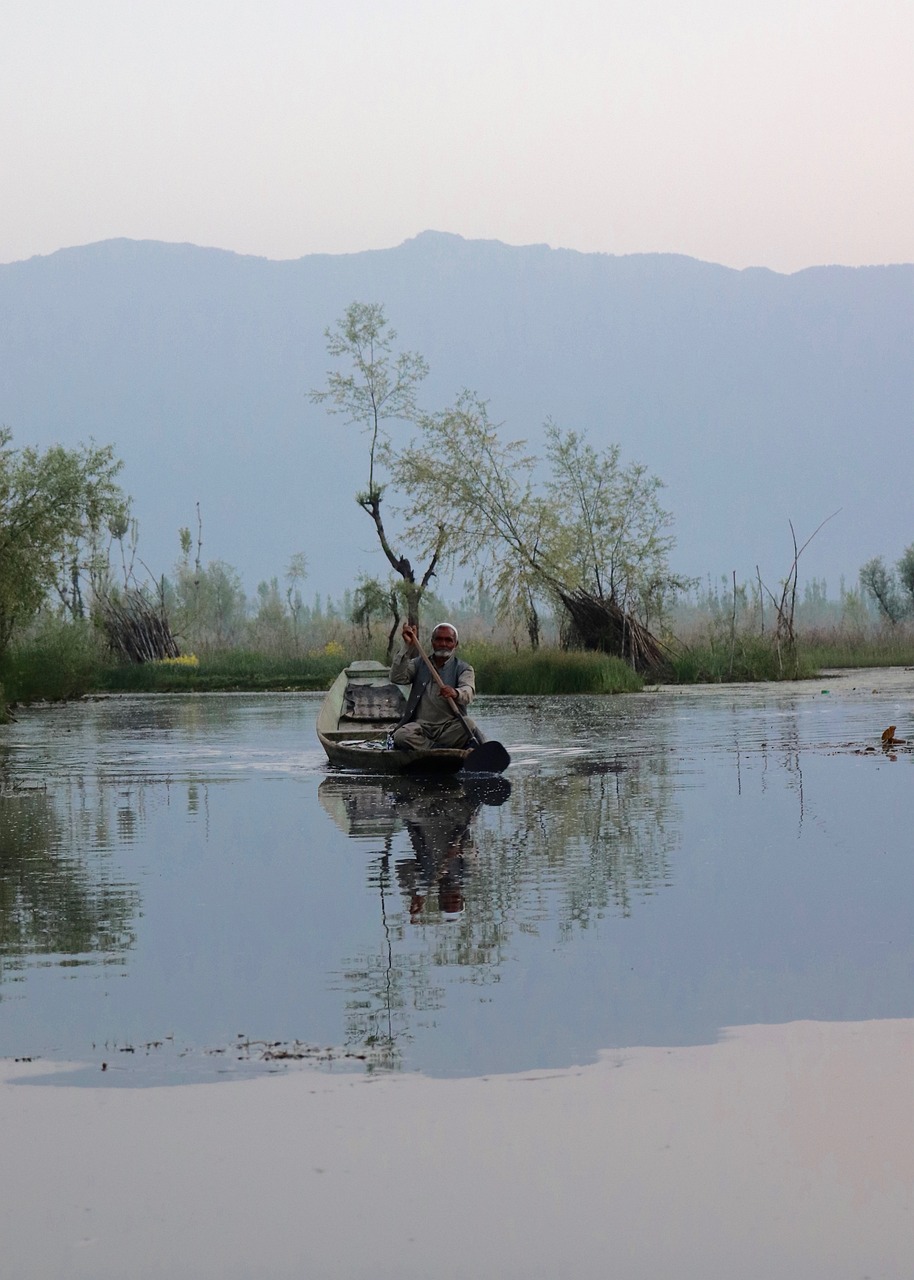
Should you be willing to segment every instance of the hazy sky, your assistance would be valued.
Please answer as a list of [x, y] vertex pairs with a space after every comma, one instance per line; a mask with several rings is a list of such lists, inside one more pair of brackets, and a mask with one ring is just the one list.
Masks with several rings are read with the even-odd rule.
[[279, 258], [392, 246], [428, 227], [478, 238], [607, 252], [674, 251], [734, 266], [765, 265], [788, 272], [810, 264], [914, 261], [914, 4], [903, 0], [582, 0], [179, 0], [0, 0], [0, 262], [117, 236], [190, 242]]

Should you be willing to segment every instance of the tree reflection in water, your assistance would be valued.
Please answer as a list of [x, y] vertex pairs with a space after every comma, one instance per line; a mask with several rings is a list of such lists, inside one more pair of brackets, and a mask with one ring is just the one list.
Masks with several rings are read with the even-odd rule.
[[[463, 882], [475, 853], [470, 829], [482, 804], [503, 804], [510, 794], [510, 784], [503, 779], [440, 778], [432, 780], [406, 777], [373, 778], [339, 775], [326, 779], [319, 788], [319, 801], [341, 829], [353, 839], [383, 839], [383, 849], [374, 856], [369, 873], [369, 883], [378, 887], [384, 940], [382, 948], [345, 960], [340, 985], [346, 996], [347, 1047], [362, 1046], [372, 1049], [374, 1061], [391, 1068], [400, 1064], [403, 1042], [411, 1040], [410, 1020], [413, 1015], [422, 1017], [442, 1006], [445, 989], [432, 980], [433, 967], [426, 952], [394, 947], [404, 942], [407, 926], [420, 924], [434, 914], [449, 923], [464, 919]], [[396, 836], [406, 833], [411, 856], [396, 859], [395, 875], [402, 906], [388, 901], [392, 886], [391, 857]]]
[[[60, 814], [55, 797], [41, 788], [18, 789], [0, 775], [0, 980], [26, 967], [33, 956], [58, 956], [61, 964], [73, 963], [75, 957], [95, 954], [109, 960], [123, 957], [135, 940], [133, 919], [138, 906], [138, 893], [131, 887], [110, 879], [105, 855], [90, 859], [69, 818]], [[98, 812], [92, 822], [92, 845], [98, 849]], [[100, 847], [111, 845], [105, 837]]]
[[[497, 982], [515, 932], [537, 933], [555, 913], [548, 900], [559, 901], [556, 924], [560, 941], [609, 912], [630, 916], [636, 904], [671, 882], [671, 858], [678, 839], [678, 822], [668, 765], [662, 757], [643, 767], [575, 759], [562, 774], [518, 771], [513, 780], [386, 778], [334, 775], [319, 786], [320, 804], [353, 840], [384, 844], [372, 859], [368, 878], [379, 894], [384, 945], [346, 960], [338, 984], [346, 999], [347, 1043], [385, 1049], [386, 1065], [396, 1066], [413, 1022], [421, 1024], [443, 1006], [446, 988], [433, 974], [454, 967], [465, 981], [484, 986]], [[390, 895], [395, 882], [400, 897]]]

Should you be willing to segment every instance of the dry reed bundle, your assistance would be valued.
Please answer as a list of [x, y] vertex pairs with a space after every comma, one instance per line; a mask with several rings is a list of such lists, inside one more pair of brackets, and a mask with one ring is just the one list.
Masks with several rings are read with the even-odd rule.
[[559, 592], [560, 598], [567, 615], [567, 622], [563, 629], [563, 640], [565, 647], [599, 651], [625, 659], [636, 671], [658, 674], [668, 667], [667, 651], [660, 640], [616, 603], [593, 595], [580, 588], [569, 593]]
[[99, 619], [111, 652], [123, 662], [141, 663], [179, 657], [181, 652], [171, 630], [163, 601], [153, 599], [141, 590], [133, 588], [116, 597], [106, 596], [98, 604]]

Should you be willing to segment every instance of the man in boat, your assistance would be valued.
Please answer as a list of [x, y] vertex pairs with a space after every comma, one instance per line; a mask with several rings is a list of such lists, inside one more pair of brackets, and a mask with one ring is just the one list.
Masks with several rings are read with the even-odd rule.
[[[401, 723], [393, 732], [394, 747], [416, 750], [444, 747], [461, 748], [468, 745], [470, 736], [455, 707], [463, 714], [475, 695], [475, 675], [473, 667], [456, 656], [459, 639], [457, 629], [450, 623], [437, 623], [431, 635], [431, 660], [443, 682], [443, 687], [438, 686], [416, 648], [418, 637], [416, 629], [406, 621], [401, 633], [406, 646], [395, 658], [390, 671], [391, 683], [412, 686]], [[472, 731], [479, 734], [472, 721], [467, 721]]]

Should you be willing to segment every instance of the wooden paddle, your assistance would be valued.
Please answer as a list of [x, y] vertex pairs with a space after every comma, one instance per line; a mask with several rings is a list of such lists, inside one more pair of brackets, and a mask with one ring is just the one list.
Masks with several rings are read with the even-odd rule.
[[[460, 769], [464, 772], [483, 772], [502, 773], [510, 763], [510, 755], [502, 743], [495, 741], [481, 741], [461, 709], [451, 697], [447, 701], [452, 712], [459, 718], [467, 732], [470, 742], [476, 742]], [[446, 687], [436, 667], [424, 651], [416, 635], [413, 646], [426, 665], [435, 681], [442, 690]]]

